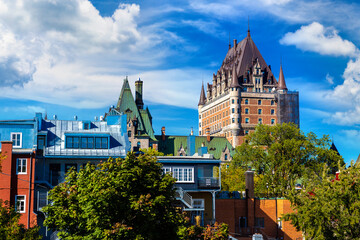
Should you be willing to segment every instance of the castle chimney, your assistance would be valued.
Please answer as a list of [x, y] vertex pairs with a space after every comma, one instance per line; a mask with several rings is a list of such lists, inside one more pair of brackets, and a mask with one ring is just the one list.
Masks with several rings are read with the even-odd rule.
[[206, 133], [207, 141], [210, 142], [210, 129], [208, 126], [205, 131]]
[[164, 125], [161, 129], [162, 142], [163, 141], [165, 141], [165, 129]]
[[237, 40], [235, 39], [233, 40], [234, 44], [234, 49], [236, 49], [237, 45]]
[[245, 173], [245, 180], [246, 188], [245, 186], [246, 192], [246, 198], [254, 198], [254, 170], [253, 172], [249, 166], [248, 172], [247, 170]]
[[139, 109], [143, 109], [143, 105], [144, 105], [142, 97], [143, 93], [143, 80], [142, 82], [140, 78], [135, 82], [135, 102], [138, 108]]

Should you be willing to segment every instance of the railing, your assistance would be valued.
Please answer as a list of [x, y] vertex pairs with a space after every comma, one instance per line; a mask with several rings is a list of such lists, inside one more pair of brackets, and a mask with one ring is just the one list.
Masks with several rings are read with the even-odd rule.
[[193, 202], [191, 195], [190, 195], [180, 187], [179, 186], [176, 190], [175, 194], [175, 198], [178, 200], [182, 201], [188, 208], [192, 208], [193, 206], [192, 202]]
[[111, 149], [64, 149], [59, 147], [61, 146], [55, 146], [55, 149], [52, 145], [52, 147], [47, 147], [44, 152], [45, 157], [46, 156], [50, 155], [51, 156], [65, 156], [69, 155], [88, 156], [117, 156], [122, 155], [120, 156], [125, 156], [126, 154], [125, 150]]
[[219, 188], [220, 186], [219, 182], [219, 178], [209, 177], [199, 177], [198, 180], [198, 187], [201, 188]]

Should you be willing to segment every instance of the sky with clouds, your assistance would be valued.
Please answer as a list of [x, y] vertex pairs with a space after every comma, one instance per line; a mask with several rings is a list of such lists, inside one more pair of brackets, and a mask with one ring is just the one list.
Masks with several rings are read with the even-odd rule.
[[271, 65], [274, 73], [278, 75], [281, 58], [288, 89], [300, 91], [300, 125], [304, 132], [314, 131], [319, 136], [326, 134], [330, 135], [347, 162], [356, 158], [360, 152], [360, 55], [360, 23], [358, 15], [360, 4], [356, 1], [314, 0], [246, 0], [237, 1], [225, 0], [212, 1], [198, 0], [157, 1], [80, 0], [0, 0], [0, 119], [32, 118], [37, 111], [46, 112], [49, 117], [55, 114], [61, 119], [71, 119], [75, 114], [81, 119], [92, 119], [103, 114], [116, 103], [125, 75], [129, 76], [130, 84], [140, 77], [144, 82], [144, 101], [152, 113], [155, 133], [159, 134], [161, 126], [165, 126], [168, 134], [189, 134], [191, 126], [197, 131], [197, 104], [199, 97], [201, 82], [212, 82], [212, 74], [219, 68], [227, 51], [229, 38], [241, 40], [246, 36], [249, 16], [252, 37], [267, 63]]

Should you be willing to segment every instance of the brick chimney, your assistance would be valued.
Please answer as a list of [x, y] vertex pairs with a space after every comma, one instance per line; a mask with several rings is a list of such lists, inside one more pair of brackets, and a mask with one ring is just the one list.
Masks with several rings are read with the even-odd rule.
[[205, 130], [208, 143], [209, 141], [210, 143], [210, 129], [208, 126]]
[[246, 198], [254, 198], [254, 171], [252, 171], [250, 167], [249, 168], [245, 173], [246, 194]]
[[163, 141], [165, 141], [165, 129], [164, 125], [161, 129], [162, 142]]

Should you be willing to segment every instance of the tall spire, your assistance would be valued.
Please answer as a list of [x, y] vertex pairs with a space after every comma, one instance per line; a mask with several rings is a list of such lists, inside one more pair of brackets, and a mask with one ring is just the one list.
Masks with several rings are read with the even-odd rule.
[[202, 81], [202, 86], [201, 90], [200, 97], [199, 101], [198, 106], [206, 104], [205, 103], [206, 96], [205, 98], [205, 96], [204, 85]]
[[277, 89], [280, 90], [287, 90], [287, 86], [286, 85], [284, 76], [282, 67], [282, 63], [280, 66], [280, 69], [279, 80]]
[[231, 48], [231, 44], [230, 35], [230, 31], [229, 33], [229, 51]]
[[250, 37], [250, 28], [249, 19], [249, 15], [248, 18], [248, 32], [247, 36]]
[[236, 68], [236, 62], [233, 66], [233, 70], [232, 75], [230, 87], [233, 88], [239, 88], [240, 86], [238, 80]]

